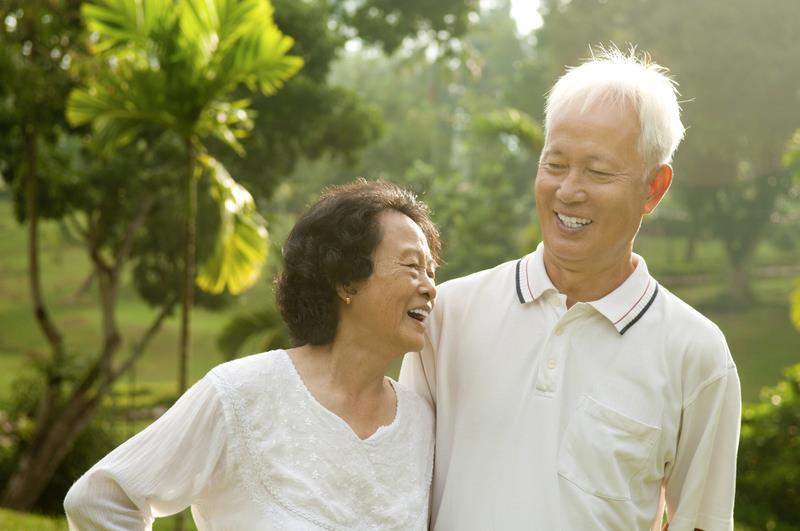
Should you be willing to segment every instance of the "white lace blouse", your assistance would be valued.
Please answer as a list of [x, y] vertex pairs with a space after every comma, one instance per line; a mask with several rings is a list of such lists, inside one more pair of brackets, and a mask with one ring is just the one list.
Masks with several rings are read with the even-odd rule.
[[118, 530], [151, 529], [153, 518], [178, 512], [190, 504], [198, 530], [427, 530], [428, 504], [433, 456], [433, 413], [429, 405], [415, 393], [393, 381], [398, 401], [395, 420], [361, 441], [343, 420], [319, 404], [306, 388], [285, 350], [278, 350], [239, 359], [216, 367], [181, 397], [161, 418], [106, 456], [77, 481], [64, 502], [70, 530]]

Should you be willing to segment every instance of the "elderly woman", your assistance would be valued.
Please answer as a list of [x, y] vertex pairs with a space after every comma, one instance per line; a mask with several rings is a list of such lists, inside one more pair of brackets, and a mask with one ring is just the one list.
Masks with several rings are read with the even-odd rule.
[[190, 505], [198, 530], [211, 530], [421, 530], [426, 529], [433, 454], [433, 412], [426, 401], [383, 374], [389, 363], [408, 351], [417, 351], [423, 346], [424, 322], [435, 300], [434, 269], [439, 258], [440, 240], [424, 206], [410, 193], [388, 183], [361, 180], [328, 190], [297, 222], [284, 246], [285, 271], [277, 281], [277, 301], [297, 348], [262, 353], [217, 366], [189, 390], [160, 419], [105, 457], [75, 483], [64, 502], [70, 529], [115, 530], [149, 529], [155, 516], [173, 514]]

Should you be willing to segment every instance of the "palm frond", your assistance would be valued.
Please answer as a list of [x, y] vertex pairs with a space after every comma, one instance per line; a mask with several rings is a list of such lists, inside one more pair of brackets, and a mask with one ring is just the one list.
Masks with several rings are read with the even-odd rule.
[[199, 136], [212, 136], [218, 139], [230, 147], [241, 156], [245, 155], [244, 149], [239, 140], [246, 137], [254, 126], [255, 111], [249, 109], [250, 100], [244, 99], [231, 102], [215, 102], [203, 115], [197, 129]]
[[[172, 129], [183, 137], [194, 137], [200, 141], [209, 137], [219, 138], [240, 154], [244, 153], [238, 141], [252, 128], [252, 117], [245, 107], [227, 115], [224, 121], [208, 119], [225, 106], [228, 95], [241, 83], [270, 95], [302, 67], [302, 59], [287, 55], [294, 41], [281, 33], [272, 19], [272, 6], [268, 0], [95, 0], [84, 5], [83, 13], [89, 28], [100, 37], [94, 51], [107, 52], [109, 67], [92, 79], [76, 98], [70, 115], [76, 124], [90, 122], [110, 141], [119, 133], [118, 143], [127, 142], [142, 130], [141, 120], [152, 119], [152, 125]], [[96, 93], [103, 102], [90, 102]], [[117, 105], [117, 113], [110, 112], [113, 103]]]
[[282, 323], [279, 313], [273, 306], [268, 306], [253, 312], [237, 315], [226, 324], [217, 339], [217, 347], [227, 359], [232, 359], [240, 355], [245, 345], [255, 343], [255, 349], [264, 351], [276, 348], [285, 347], [289, 344], [289, 338]]
[[99, 39], [95, 46], [96, 51], [106, 51], [114, 47], [127, 45], [133, 43], [146, 43], [154, 34], [172, 26], [175, 20], [174, 6], [172, 0], [95, 0], [90, 3], [86, 3], [80, 8], [89, 30], [97, 34]]
[[175, 124], [173, 115], [160, 105], [157, 97], [150, 97], [161, 89], [163, 80], [155, 73], [139, 73], [133, 77], [127, 74], [125, 68], [118, 68], [113, 71], [97, 77], [88, 88], [78, 88], [72, 91], [67, 101], [66, 116], [73, 127], [91, 123], [99, 145], [109, 147], [125, 145], [141, 134], [145, 130], [158, 127], [173, 128]]
[[220, 207], [221, 224], [214, 254], [200, 267], [196, 282], [201, 289], [213, 293], [220, 293], [226, 288], [233, 294], [237, 294], [250, 287], [255, 283], [267, 258], [267, 234], [266, 221], [256, 212], [254, 199], [246, 189], [234, 181], [222, 165], [212, 157], [204, 156], [199, 159], [211, 180], [211, 194]]

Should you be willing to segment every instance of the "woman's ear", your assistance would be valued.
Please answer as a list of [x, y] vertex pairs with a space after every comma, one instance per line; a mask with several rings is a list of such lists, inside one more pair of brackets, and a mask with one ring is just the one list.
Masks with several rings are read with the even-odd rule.
[[342, 284], [337, 284], [336, 287], [337, 296], [346, 304], [351, 304], [353, 297], [357, 292], [357, 291], [350, 282]]

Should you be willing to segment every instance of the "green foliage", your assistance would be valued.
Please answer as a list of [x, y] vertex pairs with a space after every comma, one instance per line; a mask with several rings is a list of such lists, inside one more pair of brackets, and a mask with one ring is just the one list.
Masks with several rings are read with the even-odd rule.
[[88, 28], [98, 36], [93, 50], [108, 61], [108, 66], [98, 70], [86, 86], [72, 93], [66, 115], [73, 125], [92, 123], [98, 138], [110, 144], [125, 144], [154, 126], [176, 132], [182, 138], [201, 139], [213, 135], [238, 150], [238, 139], [252, 122], [244, 101], [231, 102], [226, 99], [238, 85], [244, 84], [250, 89], [273, 95], [302, 65], [302, 58], [286, 55], [294, 41], [280, 32], [272, 19], [272, 6], [265, 0], [217, 0], [210, 2], [186, 0], [177, 3], [167, 0], [134, 1], [128, 0], [100, 0], [82, 7]]
[[[142, 3], [131, 0], [101, 0], [82, 6], [88, 27], [97, 37], [94, 50], [106, 64], [97, 69], [84, 87], [72, 92], [67, 109], [67, 117], [73, 125], [92, 124], [96, 140], [103, 146], [114, 147], [124, 146], [151, 131], [171, 133], [184, 141], [190, 168], [190, 190], [197, 175], [205, 173], [211, 177], [212, 196], [220, 206], [221, 233], [216, 244], [216, 252], [202, 268], [196, 283], [216, 294], [227, 287], [235, 294], [253, 284], [265, 259], [266, 228], [248, 193], [234, 181], [220, 163], [206, 156], [205, 142], [213, 137], [243, 155], [240, 141], [254, 125], [248, 99], [232, 99], [231, 94], [240, 84], [267, 95], [273, 94], [302, 67], [302, 58], [286, 55], [294, 41], [280, 32], [272, 18], [272, 5], [266, 0], [216, 1], [185, 0], [176, 4], [169, 0], [152, 0]], [[194, 203], [187, 198], [189, 224], [195, 224]], [[186, 243], [194, 249], [194, 240]]]
[[[109, 409], [103, 409], [81, 434], [38, 499], [34, 508], [38, 512], [54, 515], [63, 513], [63, 500], [68, 490], [78, 477], [121, 442], [114, 430]], [[45, 386], [40, 377], [29, 376], [19, 378], [13, 382], [10, 398], [0, 409], [0, 484], [5, 484], [16, 463], [21, 452], [28, 444], [33, 434], [35, 412]]]
[[252, 286], [259, 276], [267, 257], [267, 238], [266, 223], [255, 209], [255, 203], [249, 192], [243, 187], [235, 182], [220, 163], [212, 158], [203, 156], [200, 160], [201, 165], [208, 174], [211, 181], [211, 195], [219, 206], [220, 227], [218, 233], [215, 252], [198, 272], [197, 283], [203, 290], [215, 294], [222, 293], [226, 288], [233, 296]]
[[424, 34], [427, 40], [447, 45], [452, 38], [460, 36], [468, 28], [469, 14], [478, 10], [479, 4], [478, 0], [438, 0], [434, 2], [423, 0], [361, 0], [357, 2], [350, 2], [346, 0], [333, 0], [336, 7], [341, 23], [352, 28], [360, 38], [370, 43], [378, 44], [389, 54], [399, 47], [407, 36]]
[[800, 332], [800, 280], [797, 281], [795, 288], [790, 295], [790, 317], [792, 322], [796, 329]]
[[[784, 165], [793, 176], [796, 186], [800, 188], [800, 129], [797, 129], [790, 139], [783, 157], [783, 161]], [[796, 286], [790, 295], [790, 318], [796, 329], [800, 332], [800, 279], [798, 279]]]
[[540, 128], [530, 116], [509, 103], [529, 96], [525, 86], [518, 95], [511, 89], [517, 66], [530, 58], [531, 49], [514, 35], [514, 23], [506, 6], [485, 13], [460, 43], [462, 52], [433, 62], [421, 54], [408, 54], [393, 58], [352, 54], [345, 56], [332, 73], [333, 78], [359, 91], [367, 101], [378, 109], [385, 121], [384, 135], [366, 149], [355, 172], [324, 160], [319, 164], [300, 167], [290, 185], [293, 195], [284, 207], [295, 212], [312, 200], [323, 185], [350, 180], [356, 175], [387, 179], [412, 188], [429, 204], [443, 235], [445, 265], [436, 273], [439, 281], [473, 272], [519, 256], [535, 245], [536, 229], [530, 225], [533, 219], [532, 170], [542, 141]]
[[499, 136], [503, 135], [507, 138], [511, 137], [522, 146], [536, 152], [540, 151], [544, 141], [543, 129], [527, 115], [517, 109], [508, 108], [502, 110], [490, 112], [478, 117], [474, 129], [479, 136], [479, 140], [485, 140], [490, 142]]
[[[279, 348], [287, 348], [290, 344], [290, 337], [274, 304], [268, 304], [259, 310], [235, 315], [226, 325], [218, 337], [217, 346], [226, 359], [236, 358], [244, 353], [261, 352]], [[253, 347], [246, 351], [244, 346]]]
[[760, 528], [790, 531], [800, 529], [800, 462], [797, 458], [800, 453], [800, 363], [786, 369], [784, 379], [774, 387], [763, 389], [761, 403], [744, 408], [738, 462], [736, 511], [737, 519]]
[[[84, 53], [77, 41], [80, 28], [79, 14], [74, 4], [66, 0], [40, 1], [35, 2], [10, 0], [0, 3], [0, 178], [11, 184], [19, 200], [27, 165], [39, 163], [37, 170], [40, 176], [49, 178], [53, 186], [39, 186], [37, 204], [41, 217], [60, 217], [66, 211], [60, 203], [64, 187], [70, 179], [60, 175], [61, 157], [64, 153], [56, 144], [63, 140], [65, 126], [64, 109], [68, 92], [72, 88], [76, 60]], [[26, 215], [23, 202], [17, 201], [16, 217], [22, 222]]]

